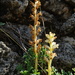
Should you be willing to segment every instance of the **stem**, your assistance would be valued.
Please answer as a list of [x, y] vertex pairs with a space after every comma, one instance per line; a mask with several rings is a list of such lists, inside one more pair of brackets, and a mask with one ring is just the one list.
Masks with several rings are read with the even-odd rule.
[[52, 73], [51, 65], [52, 63], [52, 59], [50, 59], [50, 61], [48, 63], [48, 75], [51, 75]]
[[35, 72], [39, 71], [38, 70], [38, 53], [36, 53], [35, 57], [36, 55], [35, 60]]
[[[50, 57], [48, 64], [48, 75], [51, 75], [52, 73], [51, 64], [52, 66], [52, 59], [51, 58], [52, 56], [50, 54], [49, 59]], [[50, 53], [52, 53], [52, 42], [48, 44], [50, 44]]]
[[[35, 42], [34, 46], [35, 56], [35, 72], [39, 71], [38, 70], [38, 57], [37, 46], [36, 42], [37, 40], [36, 29], [37, 31], [36, 26], [37, 28], [36, 21], [36, 14], [37, 14], [36, 3], [34, 8], [35, 8], [34, 12], [35, 11], [34, 17], [35, 15], [34, 24], [34, 44]], [[35, 2], [36, 2], [36, 1], [35, 0]]]

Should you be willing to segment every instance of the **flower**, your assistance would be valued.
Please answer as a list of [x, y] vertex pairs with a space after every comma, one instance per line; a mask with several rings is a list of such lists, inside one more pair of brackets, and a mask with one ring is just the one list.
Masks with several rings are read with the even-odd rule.
[[56, 42], [52, 42], [52, 48], [53, 50], [59, 47], [59, 44], [56, 44]]
[[45, 42], [50, 43], [54, 41], [57, 37], [55, 37], [55, 34], [51, 32], [48, 33], [50, 34], [46, 34], [47, 39], [48, 38]]

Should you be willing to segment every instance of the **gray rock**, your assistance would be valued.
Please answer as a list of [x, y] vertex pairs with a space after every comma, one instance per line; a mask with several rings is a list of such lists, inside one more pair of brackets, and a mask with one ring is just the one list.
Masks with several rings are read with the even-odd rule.
[[67, 4], [63, 3], [63, 1], [59, 0], [41, 0], [42, 4], [42, 8], [46, 11], [54, 13], [53, 14], [61, 16], [63, 19], [68, 19], [68, 18], [71, 14], [71, 12]]
[[63, 0], [65, 1], [71, 5], [71, 6], [75, 7], [75, 0]]
[[65, 36], [67, 37], [62, 37], [62, 40], [66, 42], [67, 42], [73, 46], [74, 46], [75, 49], [75, 39], [72, 37]]
[[67, 33], [71, 34], [69, 33], [74, 32], [75, 24], [75, 13], [73, 14], [72, 15], [66, 22], [65, 21], [61, 27], [61, 31], [65, 34], [69, 34]]
[[15, 70], [18, 63], [18, 59], [20, 58], [18, 54], [15, 52], [11, 51], [11, 49], [10, 48], [6, 46], [4, 42], [0, 41], [0, 75], [6, 75], [6, 74], [10, 75], [14, 75]]
[[60, 24], [59, 23], [54, 15], [49, 13], [45, 11], [42, 11], [43, 17], [43, 21], [45, 22], [45, 26], [48, 27], [56, 27], [54, 28], [59, 29]]
[[65, 69], [66, 70], [73, 69], [71, 68], [75, 67], [75, 49], [71, 46], [73, 45], [68, 44], [70, 43], [63, 42], [59, 44], [61, 45], [60, 46], [59, 49], [55, 50], [56, 54], [57, 52], [57, 57], [55, 57], [54, 61], [53, 61], [55, 66], [58, 68]]
[[[20, 23], [19, 21], [21, 21], [24, 22], [25, 19], [25, 16], [22, 16], [24, 14], [25, 15], [25, 11], [28, 5], [28, 0], [0, 0], [0, 19], [4, 21], [5, 20], [5, 21], [17, 22]], [[19, 19], [20, 19], [20, 20]], [[22, 19], [22, 20], [21, 19]]]

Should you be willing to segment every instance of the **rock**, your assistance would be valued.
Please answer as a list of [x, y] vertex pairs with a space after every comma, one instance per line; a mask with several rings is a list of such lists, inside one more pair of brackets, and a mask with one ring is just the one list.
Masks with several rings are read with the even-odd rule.
[[62, 37], [62, 40], [69, 43], [70, 44], [75, 48], [75, 39], [72, 37], [65, 36], [67, 37]]
[[64, 19], [68, 19], [68, 18], [71, 14], [71, 12], [67, 4], [66, 3], [62, 3], [64, 2], [60, 0], [41, 0], [42, 4], [42, 6], [43, 10], [47, 11], [59, 16]]
[[19, 61], [18, 59], [20, 59], [19, 55], [15, 52], [13, 52], [10, 48], [6, 46], [4, 42], [0, 41], [0, 75], [15, 75], [15, 73], [16, 67]]
[[[22, 50], [25, 50], [25, 46], [26, 48], [29, 48], [29, 43], [28, 42], [29, 42], [29, 40], [31, 40], [31, 34], [30, 34], [30, 30], [29, 27], [27, 25], [23, 25], [23, 24], [10, 23], [10, 22], [7, 22], [7, 23], [6, 22], [4, 26], [0, 26], [0, 32], [3, 32], [3, 33], [0, 33], [1, 34], [0, 39], [2, 39], [1, 36], [4, 36], [4, 35], [6, 36], [15, 42]], [[4, 33], [4, 34], [3, 33]], [[5, 34], [6, 34], [6, 35]]]
[[59, 29], [61, 25], [60, 24], [54, 15], [47, 12], [46, 11], [42, 11], [43, 16], [43, 20], [45, 24], [45, 28], [46, 26], [48, 31], [49, 28], [49, 32], [51, 28], [55, 28], [56, 30], [60, 30]]
[[[19, 24], [7, 22], [7, 24], [6, 22], [4, 26], [0, 26], [0, 32], [2, 32], [4, 32], [0, 33], [0, 40], [1, 39], [3, 39], [1, 36], [3, 36], [3, 35], [3, 33], [7, 34], [6, 36], [10, 38], [12, 40], [23, 50], [25, 50], [25, 48], [29, 48], [30, 47], [29, 42], [30, 39], [31, 41], [31, 35], [29, 26], [23, 24]], [[44, 27], [40, 26], [42, 30], [41, 31], [38, 37], [38, 38], [42, 37], [43, 33], [43, 28]]]
[[23, 13], [25, 15], [25, 11], [28, 5], [28, 0], [0, 0], [0, 19], [4, 21], [8, 21], [21, 23], [25, 21], [25, 16], [23, 16]]
[[61, 69], [70, 70], [74, 67], [75, 67], [75, 49], [71, 46], [73, 45], [68, 44], [70, 43], [63, 42], [59, 44], [61, 45], [60, 46], [59, 49], [55, 50], [56, 54], [57, 52], [57, 57], [54, 58], [53, 62], [56, 67]]
[[75, 7], [75, 0], [63, 0], [65, 1], [71, 5], [71, 6]]
[[61, 30], [60, 28], [61, 32], [63, 32], [65, 34], [71, 34], [69, 33], [74, 32], [75, 24], [75, 13], [73, 14], [72, 15], [66, 22], [65, 21], [61, 27]]

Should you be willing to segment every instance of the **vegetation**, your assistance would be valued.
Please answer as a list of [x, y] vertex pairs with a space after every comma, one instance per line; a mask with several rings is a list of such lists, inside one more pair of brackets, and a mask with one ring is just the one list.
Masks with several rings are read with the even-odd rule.
[[4, 25], [6, 23], [0, 22], [0, 25]]
[[[33, 8], [32, 9], [32, 14], [29, 16], [31, 17], [33, 21], [33, 25], [31, 25], [29, 26], [31, 30], [30, 34], [31, 33], [32, 34], [31, 38], [31, 42], [30, 40], [29, 43], [32, 47], [28, 49], [27, 53], [25, 53], [25, 55], [23, 57], [25, 61], [24, 60], [25, 67], [24, 69], [24, 66], [20, 65], [16, 68], [20, 71], [20, 73], [23, 75], [74, 75], [70, 72], [66, 72], [63, 70], [62, 69], [59, 73], [58, 70], [53, 67], [52, 66], [52, 61], [55, 56], [57, 56], [57, 54], [52, 52], [57, 48], [59, 47], [57, 46], [60, 46], [53, 41], [57, 38], [54, 33], [50, 32], [48, 33], [50, 34], [46, 34], [47, 39], [45, 41], [47, 44], [43, 46], [41, 46], [42, 39], [38, 39], [38, 35], [40, 34], [41, 30], [40, 26], [39, 17], [42, 15], [40, 11], [39, 13], [37, 12], [39, 8], [41, 5], [40, 1], [38, 0], [34, 0], [34, 2], [31, 2], [31, 4]], [[47, 66], [48, 64], [48, 68]], [[47, 73], [48, 71], [48, 74]]]
[[33, 6], [32, 10], [32, 14], [30, 16], [34, 22], [34, 26], [32, 25], [28, 26], [31, 28], [32, 40], [33, 41], [29, 41], [30, 44], [33, 48], [33, 50], [35, 54], [35, 72], [39, 71], [38, 70], [38, 57], [39, 51], [41, 47], [41, 45], [39, 43], [43, 40], [41, 39], [37, 39], [37, 37], [41, 31], [41, 28], [39, 27], [40, 23], [38, 20], [39, 20], [39, 16], [41, 15], [40, 11], [38, 14], [37, 10], [40, 6], [41, 4], [39, 0], [35, 0], [34, 4], [32, 1], [31, 4]]
[[48, 34], [46, 34], [47, 40], [44, 41], [46, 42], [50, 45], [48, 46], [49, 45], [44, 46], [48, 49], [46, 52], [48, 57], [45, 57], [46, 62], [47, 60], [48, 66], [48, 70], [47, 68], [48, 75], [52, 75], [52, 70], [51, 66], [53, 58], [56, 56], [56, 53], [53, 53], [54, 49], [58, 48], [59, 45], [55, 43], [57, 42], [52, 42], [57, 38], [54, 36], [56, 35], [50, 32], [48, 36]]

